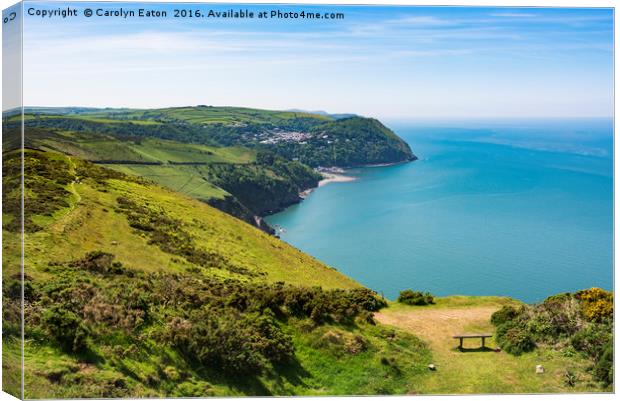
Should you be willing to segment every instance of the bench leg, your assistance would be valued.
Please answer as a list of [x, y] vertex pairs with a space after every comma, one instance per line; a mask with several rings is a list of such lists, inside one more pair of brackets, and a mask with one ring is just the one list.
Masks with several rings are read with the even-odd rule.
[[486, 338], [482, 337], [482, 348], [485, 348], [485, 339]]
[[463, 347], [463, 338], [458, 339], [460, 340], [460, 344], [459, 348], [462, 349]]

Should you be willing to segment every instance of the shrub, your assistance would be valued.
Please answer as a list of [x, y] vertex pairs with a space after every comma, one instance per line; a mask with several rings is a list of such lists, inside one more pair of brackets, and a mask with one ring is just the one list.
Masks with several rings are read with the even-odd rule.
[[[537, 343], [550, 345], [561, 352], [564, 356], [571, 357], [578, 351], [594, 363], [593, 376], [607, 386], [613, 382], [612, 349], [613, 323], [611, 319], [613, 312], [613, 294], [598, 288], [592, 288], [574, 293], [564, 293], [549, 297], [541, 303], [533, 305], [525, 305], [517, 309], [505, 306], [492, 315], [491, 321], [496, 327], [496, 341], [506, 352], [517, 355], [533, 350]], [[574, 373], [568, 372], [564, 378], [567, 385], [571, 386], [575, 384], [577, 377]]]
[[169, 343], [179, 349], [183, 354], [201, 364], [226, 371], [230, 373], [245, 374], [258, 374], [266, 365], [267, 361], [276, 362], [284, 362], [294, 356], [294, 350], [291, 338], [282, 332], [273, 319], [269, 316], [243, 315], [232, 309], [217, 310], [205, 308], [194, 312], [188, 320], [176, 318], [169, 323], [167, 331]]
[[89, 338], [90, 330], [86, 327], [81, 318], [74, 313], [59, 306], [53, 306], [46, 310], [42, 317], [42, 322], [53, 337], [66, 352], [82, 352], [87, 350], [89, 345]]
[[[372, 321], [372, 312], [385, 304], [371, 290], [324, 290], [320, 288], [297, 287], [280, 283], [271, 284], [219, 278], [198, 273], [146, 272], [130, 268], [114, 261], [114, 255], [96, 250], [72, 261], [49, 264], [54, 273], [46, 282], [34, 282], [28, 293], [32, 303], [30, 328], [44, 333], [34, 341], [52, 340], [69, 353], [96, 351], [101, 354], [114, 353], [113, 364], [124, 358], [138, 358], [149, 350], [152, 343], [165, 344], [176, 350], [183, 359], [182, 365], [166, 358], [162, 359], [162, 366], [172, 366], [177, 369], [188, 364], [228, 373], [255, 377], [271, 365], [288, 365], [296, 355], [292, 339], [280, 326], [291, 317], [299, 318], [306, 331], [312, 331], [325, 323], [348, 325]], [[353, 354], [363, 352], [369, 344], [361, 337], [351, 336], [340, 347], [341, 351]], [[143, 382], [150, 387], [163, 378], [172, 381], [177, 380], [173, 370], [146, 373]], [[20, 287], [7, 281], [4, 288], [5, 293], [20, 295]], [[19, 317], [19, 307], [14, 311]]]
[[82, 259], [71, 262], [67, 265], [103, 274], [121, 274], [125, 272], [125, 270], [120, 262], [114, 262], [115, 255], [101, 251], [94, 251], [86, 254]]
[[234, 265], [220, 254], [198, 248], [191, 234], [184, 229], [185, 224], [180, 220], [169, 217], [163, 210], [154, 210], [127, 197], [121, 196], [117, 198], [118, 211], [126, 215], [129, 225], [136, 230], [142, 231], [149, 236], [149, 244], [156, 245], [164, 252], [183, 257], [188, 261], [199, 266], [209, 268], [223, 268], [241, 274], [252, 275], [250, 271], [243, 267]]
[[512, 306], [504, 306], [494, 313], [491, 317], [491, 323], [496, 326], [498, 326], [514, 319], [518, 314], [517, 309]]
[[576, 384], [577, 378], [576, 374], [571, 370], [566, 370], [564, 374], [564, 381], [567, 386], [572, 387]]
[[357, 288], [349, 291], [348, 298], [355, 304], [359, 306], [366, 311], [375, 312], [387, 306], [387, 302], [383, 299], [379, 298], [375, 292], [369, 289], [365, 288]]
[[520, 355], [526, 352], [532, 351], [536, 346], [531, 334], [522, 326], [519, 325], [512, 322], [508, 322], [501, 325], [497, 328], [496, 335], [497, 341], [501, 348], [507, 352], [514, 355]]
[[529, 324], [531, 332], [539, 338], [549, 341], [554, 341], [560, 338], [567, 338], [579, 330], [582, 323], [582, 319], [578, 301], [570, 294], [563, 294], [547, 298], [542, 304], [537, 305], [532, 308], [532, 313], [529, 317]]
[[180, 379], [180, 375], [178, 371], [175, 367], [171, 366], [167, 366], [163, 369], [162, 373], [165, 378], [170, 380], [173, 381], [177, 381]]
[[613, 316], [613, 293], [597, 288], [590, 288], [590, 289], [578, 291], [574, 296], [581, 302], [582, 312], [588, 321], [600, 322], [604, 319]]
[[411, 289], [407, 289], [400, 292], [399, 296], [397, 300], [399, 303], [403, 303], [409, 305], [426, 305], [434, 303], [434, 296], [427, 292], [423, 293], [418, 291], [412, 291]]
[[600, 358], [594, 367], [593, 374], [596, 379], [601, 382], [606, 386], [610, 386], [613, 382], [613, 342], [610, 340], [603, 348]]
[[602, 355], [605, 345], [611, 341], [613, 331], [610, 325], [590, 324], [589, 325], [571, 337], [570, 341], [572, 346], [578, 351], [589, 357], [596, 359]]

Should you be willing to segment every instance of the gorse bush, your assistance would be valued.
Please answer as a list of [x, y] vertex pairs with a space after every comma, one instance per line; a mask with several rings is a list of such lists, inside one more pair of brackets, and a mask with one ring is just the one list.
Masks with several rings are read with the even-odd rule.
[[[39, 340], [56, 344], [66, 352], [82, 355], [92, 354], [102, 347], [115, 347], [121, 344], [126, 348], [148, 349], [151, 341], [178, 351], [189, 364], [232, 374], [256, 375], [271, 365], [286, 365], [295, 359], [295, 350], [291, 337], [282, 330], [282, 325], [291, 318], [309, 319], [315, 327], [328, 323], [339, 325], [355, 325], [355, 319], [385, 306], [385, 302], [368, 289], [339, 290], [299, 287], [284, 284], [250, 283], [232, 279], [221, 279], [202, 275], [200, 271], [193, 273], [147, 273], [124, 266], [110, 253], [94, 251], [77, 260], [53, 263], [49, 268], [54, 270], [54, 277], [43, 283], [31, 284], [29, 324], [30, 330], [41, 330], [49, 335], [41, 336]], [[349, 344], [350, 349], [359, 349], [357, 344]], [[12, 292], [10, 285], [5, 292]]]
[[500, 309], [492, 314], [491, 319], [491, 323], [496, 326], [501, 325], [513, 319], [518, 315], [518, 310], [514, 307], [509, 305], [505, 305]]
[[574, 349], [593, 359], [597, 359], [601, 357], [605, 347], [612, 339], [613, 332], [610, 324], [589, 324], [570, 338], [570, 342]]
[[203, 308], [192, 312], [188, 319], [174, 318], [166, 328], [164, 337], [169, 344], [178, 349], [188, 358], [206, 366], [216, 367], [230, 373], [251, 374], [259, 373], [269, 362], [278, 363], [283, 363], [294, 357], [294, 349], [291, 338], [282, 332], [274, 318], [268, 315], [255, 313], [243, 314], [233, 308], [216, 309], [208, 308]]
[[585, 317], [590, 321], [594, 321], [599, 322], [606, 318], [612, 317], [613, 313], [613, 293], [597, 288], [592, 288], [587, 290], [578, 291], [575, 295], [576, 298], [581, 301], [582, 311]]
[[613, 360], [614, 356], [613, 349], [613, 341], [611, 340], [604, 345], [600, 351], [600, 353], [593, 371], [594, 376], [600, 381], [604, 383], [605, 385], [610, 386], [613, 384]]
[[90, 338], [90, 331], [84, 320], [79, 316], [70, 310], [66, 309], [59, 304], [58, 306], [52, 306], [44, 311], [41, 318], [44, 327], [65, 351], [79, 353], [88, 349]]
[[434, 296], [427, 292], [423, 293], [418, 291], [414, 291], [410, 289], [400, 291], [400, 293], [397, 300], [399, 303], [403, 303], [409, 305], [428, 305], [434, 303]]
[[501, 347], [507, 352], [514, 355], [519, 355], [533, 350], [536, 346], [532, 334], [524, 327], [512, 322], [506, 322], [497, 327], [496, 337]]
[[[591, 360], [594, 365], [593, 376], [605, 386], [613, 384], [613, 367], [611, 361], [613, 353], [612, 336], [613, 294], [597, 288], [572, 293], [559, 294], [548, 298], [539, 304], [523, 306], [518, 309], [506, 305], [491, 316], [491, 323], [496, 326], [496, 341], [506, 352], [516, 355], [531, 351], [538, 345], [545, 345], [564, 348], [566, 352], [578, 352]], [[570, 381], [573, 382], [576, 378], [571, 376]]]
[[114, 256], [115, 255], [100, 251], [95, 251], [86, 254], [82, 259], [70, 262], [68, 265], [74, 267], [87, 270], [91, 272], [106, 274], [121, 274], [126, 272], [121, 263], [114, 261]]

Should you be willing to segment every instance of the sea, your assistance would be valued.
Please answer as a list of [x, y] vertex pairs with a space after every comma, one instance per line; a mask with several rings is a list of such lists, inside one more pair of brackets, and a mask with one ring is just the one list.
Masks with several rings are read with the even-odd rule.
[[538, 302], [551, 295], [593, 287], [613, 290], [613, 119], [561, 119], [417, 122], [394, 121], [386, 124], [409, 144], [419, 159], [413, 162], [389, 166], [357, 168], [345, 171], [355, 181], [331, 183], [316, 189], [302, 202], [266, 219], [270, 224], [282, 227], [282, 239], [390, 299], [395, 299], [402, 289], [426, 291], [438, 296], [457, 295], [487, 295], [508, 296], [527, 302]]

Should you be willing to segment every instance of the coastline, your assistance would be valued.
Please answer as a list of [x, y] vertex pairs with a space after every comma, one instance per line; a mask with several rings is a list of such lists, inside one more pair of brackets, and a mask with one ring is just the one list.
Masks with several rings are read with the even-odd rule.
[[343, 174], [345, 170], [341, 168], [323, 168], [318, 170], [323, 177], [323, 179], [319, 181], [316, 187], [310, 188], [304, 190], [299, 193], [300, 198], [304, 199], [310, 195], [314, 190], [330, 183], [343, 182], [349, 182], [357, 180], [357, 177], [355, 177]]
[[[347, 169], [340, 167], [319, 167], [315, 169], [323, 176], [323, 179], [319, 181], [316, 187], [305, 189], [299, 193], [300, 198], [304, 199], [310, 195], [315, 189], [331, 183], [351, 182], [357, 180], [357, 177], [346, 175]], [[366, 168], [387, 167], [408, 163], [419, 159], [415, 156], [411, 159], [388, 163], [367, 164], [358, 166], [351, 166], [350, 169], [359, 168]]]
[[328, 184], [334, 182], [349, 182], [357, 180], [357, 177], [350, 176], [342, 174], [328, 173], [322, 173], [324, 179], [320, 180], [317, 187], [320, 187]]
[[419, 158], [418, 157], [414, 155], [411, 159], [401, 161], [384, 163], [370, 164], [359, 166], [359, 168], [369, 168], [382, 167], [397, 166], [395, 165], [405, 164], [419, 160]]

